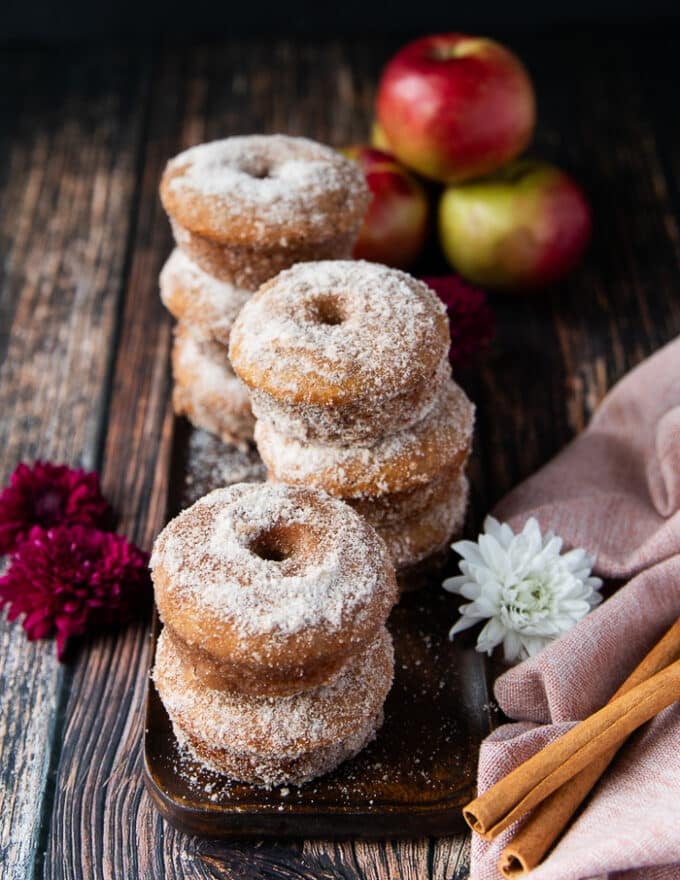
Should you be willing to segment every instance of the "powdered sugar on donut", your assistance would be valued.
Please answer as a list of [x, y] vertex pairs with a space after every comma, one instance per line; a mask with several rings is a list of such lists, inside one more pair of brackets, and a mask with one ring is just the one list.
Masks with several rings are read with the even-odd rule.
[[172, 361], [175, 384], [173, 391], [173, 405], [177, 415], [185, 415], [196, 427], [203, 428], [219, 436], [227, 442], [237, 443], [242, 446], [252, 439], [254, 422], [247, 390], [231, 369], [224, 346], [208, 339], [197, 338], [193, 330], [183, 323], [177, 325], [172, 354]]
[[243, 308], [232, 330], [229, 353], [235, 369], [248, 385], [284, 402], [335, 406], [370, 399], [377, 403], [403, 393], [435, 374], [447, 352], [449, 341], [445, 307], [427, 286], [401, 271], [363, 261], [324, 261], [297, 265], [268, 281]]
[[275, 237], [281, 247], [297, 239], [301, 230], [307, 236], [316, 232], [327, 238], [333, 223], [337, 232], [351, 228], [361, 219], [368, 203], [369, 197], [363, 174], [357, 165], [330, 148], [307, 139], [280, 135], [252, 135], [234, 137], [198, 145], [179, 154], [168, 163], [161, 187], [166, 209], [191, 230], [200, 225], [204, 234], [220, 239], [240, 239], [238, 230], [229, 228], [240, 220], [249, 230], [248, 235]]
[[361, 726], [379, 710], [392, 683], [393, 653], [391, 638], [383, 626], [367, 650], [353, 657], [324, 685], [286, 697], [264, 697], [208, 688], [192, 676], [191, 669], [181, 662], [165, 632], [159, 637], [154, 677], [169, 714], [212, 747], [226, 749], [238, 753], [262, 755], [272, 759], [291, 759], [342, 740]]
[[391, 523], [376, 526], [379, 533], [384, 539], [397, 570], [409, 567], [432, 555], [444, 547], [450, 540], [452, 535], [456, 534], [462, 529], [467, 507], [469, 492], [469, 485], [466, 477], [461, 474], [446, 497], [439, 499], [431, 506], [414, 517], [405, 519], [399, 523]]
[[249, 291], [217, 279], [205, 272], [179, 249], [175, 248], [163, 267], [159, 277], [161, 297], [164, 304], [175, 318], [186, 322], [199, 329], [206, 337], [210, 337], [226, 345], [233, 324], [240, 310], [252, 295], [253, 291]]
[[177, 371], [187, 373], [191, 378], [191, 384], [196, 386], [203, 396], [223, 397], [228, 401], [233, 400], [235, 409], [243, 410], [248, 408], [248, 396], [246, 388], [233, 371], [229, 362], [225, 348], [219, 344], [197, 337], [189, 326], [180, 323], [176, 331], [173, 360]]
[[356, 400], [341, 406], [326, 406], [302, 403], [287, 404], [257, 389], [250, 389], [253, 415], [272, 424], [277, 432], [305, 443], [374, 445], [380, 436], [405, 430], [425, 418], [433, 409], [445, 383], [452, 376], [448, 356], [444, 356], [435, 372], [416, 387], [405, 393], [381, 400], [378, 405], [375, 400]]
[[[157, 538], [151, 560], [152, 577], [160, 568], [169, 592], [212, 612], [244, 634], [289, 634], [322, 624], [332, 631], [341, 629], [350, 615], [358, 615], [378, 590], [391, 589], [384, 580], [388, 557], [383, 543], [372, 529], [346, 505], [315, 490], [267, 484], [238, 484], [211, 492], [170, 522]], [[286, 559], [268, 558], [267, 541], [274, 532], [293, 535]]]
[[445, 384], [433, 411], [423, 420], [407, 430], [382, 438], [373, 446], [305, 444], [279, 433], [266, 421], [258, 420], [255, 429], [255, 440], [271, 477], [279, 481], [317, 486], [342, 497], [363, 497], [402, 491], [430, 481], [439, 472], [460, 457], [462, 466], [470, 445], [474, 419], [474, 408], [465, 394], [452, 379]]

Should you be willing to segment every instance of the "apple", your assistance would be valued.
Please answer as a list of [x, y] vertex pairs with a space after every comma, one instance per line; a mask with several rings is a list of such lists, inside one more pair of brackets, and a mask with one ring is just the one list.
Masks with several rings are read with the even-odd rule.
[[405, 46], [387, 64], [379, 83], [376, 106], [377, 122], [392, 153], [403, 163], [426, 177], [445, 183], [455, 183], [488, 174], [520, 154], [531, 140], [535, 121], [535, 95], [529, 75], [520, 61], [512, 52], [490, 39], [451, 33], [421, 38]]
[[471, 282], [488, 288], [526, 290], [543, 286], [557, 280], [578, 263], [590, 238], [591, 216], [587, 200], [582, 190], [566, 173], [545, 162], [521, 158], [486, 178], [447, 188], [440, 199], [438, 220], [441, 245], [453, 268]]
[[388, 153], [363, 145], [354, 145], [343, 150], [344, 154], [360, 164], [372, 196], [353, 254], [355, 258], [378, 262], [398, 268], [406, 268], [413, 264], [423, 249], [428, 230], [429, 203], [423, 187]]
[[378, 122], [374, 121], [372, 124], [370, 136], [371, 146], [379, 150], [389, 152], [390, 148], [389, 143], [382, 128]]

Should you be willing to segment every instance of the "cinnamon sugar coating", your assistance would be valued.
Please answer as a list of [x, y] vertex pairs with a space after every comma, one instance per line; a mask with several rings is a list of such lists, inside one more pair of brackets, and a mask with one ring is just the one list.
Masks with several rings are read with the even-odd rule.
[[161, 199], [170, 219], [177, 244], [190, 259], [215, 278], [251, 290], [283, 269], [303, 260], [350, 258], [370, 197], [364, 176], [356, 164], [330, 148], [307, 139], [278, 135], [252, 135], [211, 142], [186, 150], [168, 162], [160, 186]]
[[177, 635], [171, 626], [165, 625], [165, 631], [169, 639], [173, 644], [173, 650], [191, 667], [196, 678], [208, 687], [218, 690], [227, 690], [256, 695], [274, 697], [283, 697], [324, 684], [337, 673], [339, 660], [335, 653], [329, 653], [304, 667], [298, 666], [293, 672], [291, 678], [285, 680], [275, 672], [258, 670], [256, 674], [228, 661], [220, 660], [203, 648], [200, 643], [190, 645]]
[[382, 721], [382, 706], [392, 683], [394, 659], [391, 639], [385, 628], [381, 627], [370, 644], [361, 653], [354, 655], [325, 685], [287, 697], [252, 696], [207, 687], [181, 655], [176, 652], [165, 630], [158, 641], [153, 679], [170, 717], [177, 737], [200, 761], [233, 778], [263, 786], [286, 783], [299, 784], [328, 771], [355, 754], [371, 740]]
[[240, 287], [254, 290], [281, 271], [297, 263], [322, 259], [337, 260], [350, 258], [359, 229], [308, 242], [293, 244], [270, 244], [235, 245], [217, 242], [185, 228], [171, 219], [171, 225], [177, 246], [206, 273], [217, 279]]
[[432, 410], [451, 371], [448, 357], [444, 356], [434, 373], [425, 377], [415, 387], [378, 403], [371, 399], [359, 399], [340, 406], [327, 406], [301, 403], [287, 404], [276, 400], [264, 392], [250, 388], [252, 410], [255, 417], [271, 424], [277, 432], [304, 443], [311, 443], [370, 446], [380, 437], [406, 429], [425, 418]]
[[238, 313], [253, 292], [218, 280], [205, 272], [176, 247], [162, 268], [159, 279], [161, 298], [168, 311], [181, 323], [189, 325], [202, 336], [228, 346], [230, 330]]
[[255, 430], [255, 439], [261, 456], [268, 470], [269, 478], [279, 482], [316, 486], [333, 495], [348, 499], [373, 497], [387, 494], [405, 492], [428, 483], [446, 468], [461, 470], [466, 461], [470, 450], [474, 418], [474, 408], [465, 394], [453, 380], [447, 380], [432, 411], [420, 422], [408, 429], [382, 438], [374, 446], [305, 444], [278, 433], [267, 421], [257, 420]]
[[373, 529], [350, 507], [318, 490], [269, 484], [238, 484], [209, 493], [169, 523], [157, 538], [150, 563], [157, 604], [163, 622], [191, 649], [199, 649], [215, 661], [227, 679], [245, 693], [290, 694], [318, 683], [321, 669], [326, 677], [337, 671], [349, 657], [365, 649], [382, 625], [397, 597], [394, 570], [385, 545]]
[[241, 446], [252, 440], [254, 423], [247, 390], [232, 370], [224, 346], [206, 339], [199, 339], [185, 324], [181, 323], [176, 326], [172, 354], [172, 365], [174, 381], [173, 396], [173, 406], [176, 414], [185, 416], [195, 425], [219, 436], [225, 441]]
[[377, 527], [377, 531], [385, 541], [398, 573], [442, 551], [462, 529], [468, 504], [469, 486], [466, 478], [462, 473], [441, 497], [436, 497], [422, 510], [398, 523], [387, 523]]
[[197, 734], [185, 730], [180, 718], [172, 724], [176, 738], [196, 760], [202, 763], [209, 769], [226, 775], [231, 778], [263, 788], [269, 788], [286, 783], [299, 786], [320, 776], [330, 773], [343, 763], [354, 757], [374, 740], [385, 719], [382, 707], [374, 715], [364, 720], [362, 724], [344, 738], [324, 746], [311, 749], [305, 753], [294, 757], [282, 757], [275, 754], [256, 754], [238, 753], [228, 747], [216, 747]]
[[[251, 389], [258, 390], [281, 405], [307, 407], [307, 423], [313, 425], [315, 411], [322, 411], [332, 430], [320, 420], [316, 434], [334, 439], [358, 418], [370, 421], [370, 414], [389, 406], [391, 399], [396, 401], [397, 420], [407, 421], [420, 396], [439, 374], [448, 349], [449, 333], [445, 308], [430, 288], [405, 273], [377, 264], [360, 261], [324, 261], [297, 265], [266, 282], [244, 307], [234, 325], [230, 340], [230, 358], [235, 370]], [[382, 429], [392, 429], [393, 413]]]
[[234, 137], [202, 144], [184, 151], [167, 163], [160, 185], [161, 200], [168, 214], [182, 226], [215, 242], [249, 247], [278, 245], [283, 247], [323, 240], [358, 229], [370, 199], [363, 173], [357, 164], [328, 147], [305, 138], [282, 135], [253, 135]]
[[401, 492], [358, 498], [348, 499], [348, 503], [376, 529], [386, 525], [397, 524], [418, 514], [452, 494], [463, 475], [463, 469], [457, 466], [444, 468], [428, 483], [416, 485], [414, 488]]

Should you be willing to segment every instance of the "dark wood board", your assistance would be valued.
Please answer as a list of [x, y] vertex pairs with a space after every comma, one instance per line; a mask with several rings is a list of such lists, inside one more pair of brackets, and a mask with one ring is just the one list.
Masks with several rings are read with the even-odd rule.
[[[172, 244], [157, 198], [157, 181], [166, 158], [191, 143], [232, 133], [277, 130], [309, 135], [338, 145], [365, 138], [370, 123], [376, 76], [396, 42], [363, 39], [243, 40], [135, 49], [73, 46], [50, 50], [4, 50], [0, 58], [0, 229], [0, 471], [4, 480], [17, 462], [38, 456], [98, 467], [121, 515], [120, 529], [148, 548], [165, 519], [172, 420], [168, 408], [170, 323], [157, 298], [156, 276]], [[533, 75], [538, 89], [539, 123], [532, 151], [572, 170], [589, 191], [595, 214], [595, 239], [583, 267], [566, 282], [532, 299], [491, 298], [500, 333], [489, 357], [459, 378], [479, 408], [472, 477], [471, 533], [493, 503], [582, 429], [608, 388], [641, 359], [680, 332], [680, 119], [676, 112], [678, 31], [591, 29], [511, 38]], [[26, 644], [20, 627], [0, 623], [0, 872], [4, 878], [228, 880], [463, 880], [469, 873], [469, 838], [463, 834], [395, 842], [300, 840], [283, 843], [220, 841], [180, 833], [161, 819], [142, 785], [143, 713], [149, 655], [148, 622], [87, 641], [60, 667], [51, 642]]]
[[168, 719], [154, 686], [150, 684], [146, 718], [145, 765], [147, 787], [162, 815], [182, 831], [220, 838], [252, 838], [389, 839], [444, 836], [463, 829], [461, 807], [474, 796], [477, 753], [481, 739], [487, 732], [484, 706], [489, 707], [482, 660], [472, 649], [449, 646], [446, 637], [451, 608], [445, 596], [414, 592], [407, 594], [388, 623], [395, 642], [396, 679], [385, 706], [385, 721], [375, 741], [359, 755], [329, 775], [300, 787], [278, 787], [266, 790], [232, 782], [188, 759], [178, 748]]
[[[238, 783], [205, 769], [179, 749], [168, 717], [153, 684], [149, 683], [145, 731], [145, 783], [162, 815], [184, 832], [227, 838], [279, 837], [392, 839], [444, 835], [463, 830], [461, 807], [474, 796], [478, 748], [491, 724], [484, 658], [463, 641], [450, 642], [447, 635], [459, 602], [441, 589], [441, 573], [423, 579], [423, 587], [404, 594], [387, 622], [395, 645], [395, 679], [385, 705], [385, 720], [373, 744], [332, 773], [299, 787], [279, 786], [269, 790]], [[263, 479], [263, 469], [255, 452], [239, 452], [201, 431], [190, 430], [183, 419], [177, 423], [171, 471], [169, 517], [209, 491], [237, 481]], [[161, 628], [155, 618], [151, 641]]]

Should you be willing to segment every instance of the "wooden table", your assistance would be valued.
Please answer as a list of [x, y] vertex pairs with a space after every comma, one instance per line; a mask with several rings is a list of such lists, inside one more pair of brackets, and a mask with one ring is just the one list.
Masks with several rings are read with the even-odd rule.
[[[396, 43], [371, 40], [306, 42], [246, 41], [177, 48], [5, 51], [0, 58], [0, 473], [3, 483], [17, 462], [38, 457], [96, 468], [121, 514], [121, 530], [148, 548], [163, 522], [172, 420], [168, 406], [171, 323], [157, 296], [157, 274], [172, 244], [156, 187], [166, 159], [190, 144], [234, 133], [274, 130], [305, 134], [337, 145], [366, 138], [377, 74]], [[597, 233], [585, 266], [567, 284], [529, 300], [493, 299], [500, 329], [496, 345], [486, 360], [461, 378], [478, 407], [471, 528], [507, 489], [539, 466], [584, 426], [608, 387], [636, 363], [680, 331], [679, 232], [680, 137], [675, 76], [676, 33], [600, 32], [512, 40], [537, 80], [540, 115], [535, 151], [570, 168], [591, 192]], [[28, 644], [18, 624], [1, 626], [0, 859], [2, 878], [328, 878], [463, 878], [468, 875], [469, 843], [464, 836], [393, 844], [297, 842], [223, 845], [183, 836], [161, 822], [141, 786], [142, 707], [146, 688], [147, 622], [115, 635], [90, 640], [64, 666], [56, 662], [54, 643]]]

